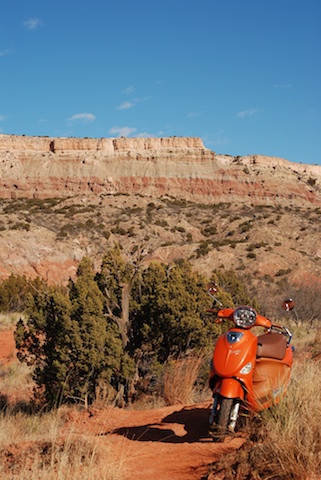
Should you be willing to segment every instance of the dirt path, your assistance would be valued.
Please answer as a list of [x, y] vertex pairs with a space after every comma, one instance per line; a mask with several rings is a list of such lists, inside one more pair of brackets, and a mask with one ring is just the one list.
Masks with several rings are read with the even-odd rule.
[[15, 360], [16, 360], [16, 352], [15, 347], [14, 336], [13, 331], [0, 331], [0, 364], [5, 365]]
[[[208, 437], [207, 431], [209, 411], [211, 402], [210, 398], [205, 403], [188, 406], [175, 406], [144, 410], [134, 410], [114, 408], [100, 409], [92, 409], [88, 411], [73, 411], [64, 428], [64, 435], [69, 431], [91, 434], [112, 448], [113, 457], [116, 463], [122, 464], [122, 480], [201, 480], [209, 470], [208, 466], [220, 456], [240, 447], [244, 441], [240, 438], [235, 438], [230, 443], [216, 444]], [[4, 366], [15, 359], [15, 352], [13, 336], [13, 332], [0, 332], [0, 361]]]
[[225, 454], [241, 446], [243, 440], [239, 438], [234, 439], [230, 443], [216, 444], [208, 437], [207, 431], [210, 402], [206, 402], [198, 405], [165, 407], [155, 410], [126, 410], [113, 408], [103, 411], [97, 410], [81, 415], [72, 421], [72, 429], [76, 427], [79, 432], [86, 431], [105, 438], [111, 445], [117, 461], [122, 462], [125, 480], [201, 480], [208, 471], [208, 465], [213, 462], [221, 455]]

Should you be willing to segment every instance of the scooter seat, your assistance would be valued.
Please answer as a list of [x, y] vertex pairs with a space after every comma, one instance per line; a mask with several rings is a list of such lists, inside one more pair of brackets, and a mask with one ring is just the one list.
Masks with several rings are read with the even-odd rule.
[[286, 338], [281, 334], [277, 333], [269, 333], [262, 335], [258, 336], [257, 356], [260, 357], [274, 358], [275, 359], [282, 360], [285, 356], [286, 352], [287, 344]]

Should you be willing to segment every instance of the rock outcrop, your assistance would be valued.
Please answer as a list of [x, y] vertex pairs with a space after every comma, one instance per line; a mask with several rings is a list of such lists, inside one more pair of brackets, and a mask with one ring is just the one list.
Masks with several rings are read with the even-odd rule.
[[166, 194], [190, 200], [207, 202], [220, 201], [230, 201], [257, 203], [291, 204], [297, 201], [303, 204], [321, 205], [321, 166], [295, 164], [279, 158], [259, 156], [234, 157], [225, 155], [218, 155], [205, 147], [199, 138], [172, 137], [168, 138], [122, 138], [112, 139], [31, 137], [8, 135], [0, 135], [0, 198], [36, 198], [67, 197], [81, 194], [96, 195], [123, 193], [159, 196]]
[[0, 135], [0, 204], [0, 281], [12, 274], [24, 274], [28, 277], [40, 276], [49, 282], [66, 284], [69, 278], [75, 276], [78, 263], [83, 256], [89, 256], [98, 268], [105, 252], [115, 243], [120, 243], [129, 256], [140, 243], [151, 251], [146, 261], [158, 260], [168, 262], [178, 258], [190, 258], [195, 268], [210, 274], [213, 269], [226, 265], [262, 279], [283, 275], [290, 275], [295, 278], [302, 274], [320, 278], [320, 248], [321, 166], [297, 164], [278, 158], [253, 155], [242, 157], [219, 155], [205, 147], [199, 138], [110, 138], [94, 139], [35, 137]]

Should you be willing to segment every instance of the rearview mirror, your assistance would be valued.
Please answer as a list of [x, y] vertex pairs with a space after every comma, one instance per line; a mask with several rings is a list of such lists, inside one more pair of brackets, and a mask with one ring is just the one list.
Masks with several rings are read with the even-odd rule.
[[286, 311], [290, 311], [294, 309], [295, 308], [295, 304], [292, 298], [290, 298], [286, 300], [285, 299], [282, 305], [282, 308]]
[[217, 293], [218, 292], [218, 288], [217, 284], [213, 283], [215, 282], [211, 282], [207, 284], [207, 290], [210, 295], [213, 295]]
[[207, 291], [209, 294], [214, 300], [217, 304], [221, 306], [223, 305], [215, 296], [215, 295], [219, 290], [219, 289], [216, 283], [212, 282], [211, 282], [207, 284]]

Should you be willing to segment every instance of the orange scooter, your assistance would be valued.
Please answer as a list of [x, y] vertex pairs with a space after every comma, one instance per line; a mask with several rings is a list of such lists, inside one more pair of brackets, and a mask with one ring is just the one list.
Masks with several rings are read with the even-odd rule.
[[[274, 324], [268, 319], [258, 314], [251, 306], [240, 306], [236, 308], [210, 309], [206, 311], [216, 314], [218, 324], [224, 319], [230, 320], [235, 324], [218, 338], [212, 357], [209, 379], [209, 385], [213, 393], [213, 405], [209, 420], [210, 424], [209, 435], [216, 441], [223, 440], [225, 436], [236, 431], [239, 417], [242, 411], [248, 411], [259, 412], [279, 403], [286, 390], [290, 377], [291, 369], [293, 362], [293, 350], [290, 344], [292, 336], [291, 332], [284, 326]], [[209, 294], [222, 307], [214, 295], [217, 291], [217, 286], [211, 283], [208, 289]], [[254, 327], [262, 327], [265, 333], [257, 335], [250, 330]]]

